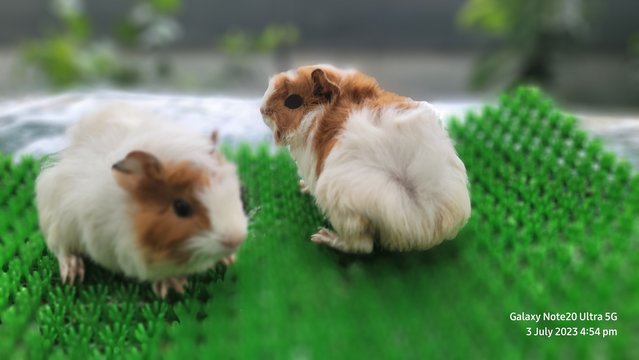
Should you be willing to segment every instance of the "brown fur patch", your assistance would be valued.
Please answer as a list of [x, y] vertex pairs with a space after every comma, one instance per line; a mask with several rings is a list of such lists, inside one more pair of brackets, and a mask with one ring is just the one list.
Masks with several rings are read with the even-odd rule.
[[[417, 103], [411, 99], [381, 89], [374, 78], [358, 72], [351, 72], [345, 75], [329, 68], [318, 68], [322, 71], [317, 73], [318, 67], [314, 66], [298, 67], [295, 79], [290, 79], [287, 73], [278, 74], [274, 79], [274, 92], [266, 102], [265, 106], [262, 110], [263, 114], [272, 118], [275, 123], [274, 135], [277, 145], [285, 145], [286, 135], [295, 130], [299, 127], [304, 116], [321, 104], [326, 107], [324, 113], [317, 117], [305, 135], [306, 140], [312, 131], [316, 129], [312, 145], [317, 158], [316, 169], [316, 178], [321, 174], [326, 158], [336, 143], [339, 136], [350, 113], [354, 110], [366, 107], [371, 109], [375, 112], [388, 107], [395, 107], [401, 110], [408, 110], [416, 107]], [[289, 109], [284, 106], [285, 98], [293, 93], [302, 96], [304, 103], [299, 109]], [[334, 83], [336, 89], [332, 88]]]
[[366, 107], [375, 112], [390, 106], [405, 109], [415, 108], [416, 104], [410, 99], [381, 89], [375, 79], [358, 72], [353, 73], [341, 78], [339, 74], [333, 71], [326, 70], [328, 77], [339, 78], [340, 95], [336, 100], [326, 111], [323, 116], [316, 120], [318, 127], [313, 145], [317, 157], [316, 170], [316, 177], [320, 176], [326, 158], [336, 143], [338, 137], [341, 132], [350, 113], [354, 110]]
[[[199, 232], [211, 230], [211, 225], [207, 209], [198, 199], [196, 195], [197, 191], [209, 185], [210, 179], [205, 170], [199, 168], [187, 161], [172, 163], [167, 163], [160, 167], [159, 171], [152, 176], [141, 176], [134, 188], [126, 189], [134, 199], [135, 206], [134, 213], [134, 224], [139, 243], [144, 252], [146, 261], [150, 263], [169, 261], [178, 264], [184, 264], [191, 256], [190, 251], [184, 248], [185, 241]], [[178, 217], [173, 209], [173, 202], [177, 199], [181, 199], [187, 202], [193, 211], [190, 217]], [[120, 175], [116, 176], [131, 176], [131, 174]]]

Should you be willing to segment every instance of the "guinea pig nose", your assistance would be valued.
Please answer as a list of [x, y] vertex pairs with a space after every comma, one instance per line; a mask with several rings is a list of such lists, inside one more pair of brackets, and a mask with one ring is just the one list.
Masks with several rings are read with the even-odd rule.
[[228, 247], [233, 249], [239, 246], [243, 241], [246, 235], [245, 233], [237, 233], [235, 234], [228, 234], [224, 236], [221, 242], [224, 246]]
[[263, 105], [261, 108], [260, 106], [260, 113], [263, 115], [265, 115], [266, 111], [266, 109]]

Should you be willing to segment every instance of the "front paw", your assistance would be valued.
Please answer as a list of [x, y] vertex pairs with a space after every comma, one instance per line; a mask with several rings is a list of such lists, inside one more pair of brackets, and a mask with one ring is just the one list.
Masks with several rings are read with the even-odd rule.
[[337, 234], [325, 228], [321, 228], [318, 233], [311, 235], [311, 241], [318, 244], [324, 244], [335, 247], [335, 244], [339, 242], [339, 238]]
[[232, 254], [218, 261], [218, 263], [222, 264], [227, 267], [231, 265], [235, 262], [237, 258], [235, 254]]
[[310, 192], [310, 188], [305, 184], [304, 180], [299, 180], [299, 188], [301, 193], [304, 194], [309, 194]]
[[169, 290], [172, 289], [176, 292], [182, 294], [187, 283], [187, 277], [174, 277], [163, 280], [153, 282], [152, 287], [154, 293], [164, 299], [168, 293]]
[[73, 255], [63, 255], [58, 257], [59, 266], [61, 281], [63, 284], [67, 282], [67, 279], [70, 286], [74, 284], [76, 277], [79, 283], [84, 280], [85, 270], [83, 259], [79, 256]]

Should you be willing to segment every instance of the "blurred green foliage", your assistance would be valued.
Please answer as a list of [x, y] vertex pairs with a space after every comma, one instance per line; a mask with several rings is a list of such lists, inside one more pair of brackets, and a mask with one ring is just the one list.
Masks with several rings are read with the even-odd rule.
[[[61, 25], [46, 37], [29, 42], [21, 48], [22, 64], [28, 69], [33, 69], [48, 84], [55, 88], [101, 84], [113, 84], [123, 86], [137, 84], [141, 82], [163, 80], [176, 81], [168, 48], [182, 36], [183, 29], [176, 17], [184, 4], [182, 0], [134, 0], [125, 14], [114, 26], [112, 35], [106, 39], [95, 39], [91, 22], [84, 9], [85, 0], [52, 0], [52, 12]], [[247, 61], [249, 55], [259, 54], [271, 56], [279, 69], [288, 67], [289, 50], [299, 41], [300, 35], [298, 28], [288, 24], [272, 24], [255, 33], [242, 30], [232, 31], [221, 35], [217, 41], [217, 49], [227, 57], [219, 79], [214, 80], [219, 85], [227, 85], [244, 81], [254, 75]], [[139, 53], [149, 54], [154, 66], [151, 71], [140, 67], [131, 56]]]
[[[458, 17], [459, 22], [466, 27], [479, 27], [488, 34], [500, 36], [504, 34], [513, 27], [514, 22], [509, 20], [509, 12], [505, 7], [501, 5], [499, 0], [469, 0], [459, 14]], [[513, 4], [513, 2], [502, 2], [507, 6]]]
[[109, 81], [120, 84], [126, 84], [137, 81], [138, 75], [136, 70], [119, 64], [113, 48], [108, 44], [94, 44], [80, 41], [65, 34], [30, 43], [23, 48], [22, 55], [28, 65], [36, 68], [45, 78], [48, 83], [54, 87], [66, 87], [82, 83], [91, 83]]
[[[116, 31], [117, 42], [110, 39], [100, 40], [93, 39], [91, 23], [85, 12], [83, 0], [54, 0], [52, 8], [54, 14], [61, 24], [61, 28], [53, 32], [49, 37], [29, 42], [23, 46], [21, 54], [25, 65], [36, 70], [48, 84], [56, 88], [63, 88], [78, 85], [109, 83], [121, 85], [130, 85], [142, 80], [140, 70], [123, 59], [122, 48], [127, 47], [134, 49], [155, 49], [165, 47], [179, 38], [180, 27], [173, 17], [180, 7], [182, 0], [139, 0], [132, 8], [127, 18], [118, 24]], [[157, 69], [164, 69], [161, 65]]]
[[639, 57], [639, 34], [635, 34], [631, 39], [629, 49], [630, 47], [630, 53], [635, 56]]
[[53, 87], [65, 87], [79, 83], [93, 82], [102, 79], [107, 79], [122, 82], [135, 78], [126, 76], [129, 71], [116, 62], [116, 58], [112, 44], [105, 42], [91, 42], [91, 26], [88, 18], [85, 14], [80, 1], [52, 1], [54, 14], [62, 24], [62, 29], [53, 33], [50, 37], [39, 40], [28, 42], [22, 49], [22, 56], [26, 65], [37, 69]]
[[225, 85], [236, 83], [241, 83], [245, 80], [251, 78], [255, 75], [254, 70], [247, 61], [250, 55], [255, 55], [259, 54], [272, 56], [275, 67], [280, 71], [290, 68], [290, 50], [300, 40], [300, 33], [298, 29], [295, 25], [287, 24], [272, 24], [265, 27], [262, 31], [257, 34], [241, 30], [230, 31], [222, 36], [218, 43], [218, 50], [225, 54], [227, 58], [224, 67], [221, 72], [221, 78], [217, 80]]
[[181, 7], [181, 0], [138, 0], [137, 4], [133, 7], [127, 18], [121, 21], [117, 26], [116, 32], [118, 40], [123, 44], [131, 47], [150, 48], [157, 48], [166, 46], [178, 40], [182, 33], [182, 28], [175, 18], [175, 16]]
[[181, 8], [182, 0], [138, 0], [137, 4], [133, 7], [127, 18], [121, 21], [118, 25], [116, 31], [118, 41], [124, 46], [134, 50], [138, 49], [155, 52], [155, 71], [158, 76], [165, 78], [171, 75], [172, 66], [166, 48], [175, 42], [182, 36], [182, 27], [175, 17]]
[[219, 45], [219, 49], [226, 54], [234, 57], [257, 53], [270, 54], [283, 50], [294, 45], [299, 41], [300, 35], [299, 31], [296, 26], [289, 24], [272, 24], [264, 28], [260, 34], [254, 34], [244, 31], [232, 31], [222, 36]]
[[475, 88], [484, 87], [494, 82], [500, 82], [512, 86], [522, 83], [531, 83], [539, 85], [547, 85], [552, 82], [554, 58], [561, 47], [574, 43], [586, 35], [594, 10], [593, 5], [596, 0], [468, 0], [458, 13], [458, 24], [463, 28], [476, 30], [495, 39], [496, 43], [479, 57], [471, 78], [471, 86]]

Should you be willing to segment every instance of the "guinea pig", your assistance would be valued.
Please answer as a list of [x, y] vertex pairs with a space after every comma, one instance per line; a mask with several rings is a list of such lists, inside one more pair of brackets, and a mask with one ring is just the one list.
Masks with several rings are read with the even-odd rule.
[[288, 148], [297, 165], [302, 190], [310, 192], [330, 222], [335, 231], [323, 228], [311, 237], [312, 241], [330, 246], [343, 252], [370, 253], [376, 241], [383, 248], [394, 251], [425, 250], [454, 237], [470, 217], [471, 209], [468, 181], [464, 164], [458, 156], [437, 112], [427, 102], [418, 102], [382, 89], [374, 78], [354, 70], [341, 70], [329, 65], [304, 66], [276, 75], [270, 79], [260, 110], [265, 124], [272, 130], [275, 143]]
[[44, 166], [36, 182], [36, 198], [40, 226], [49, 249], [57, 257], [62, 283], [84, 279], [83, 255], [110, 270], [141, 281], [151, 281], [154, 292], [164, 298], [170, 289], [182, 293], [187, 281], [185, 276], [211, 269], [219, 262], [229, 265], [247, 233], [247, 218], [244, 213], [240, 193], [240, 185], [235, 165], [227, 161], [215, 148], [216, 133], [208, 138], [138, 109], [113, 104], [82, 119], [68, 130], [69, 146], [52, 159], [52, 163]]

